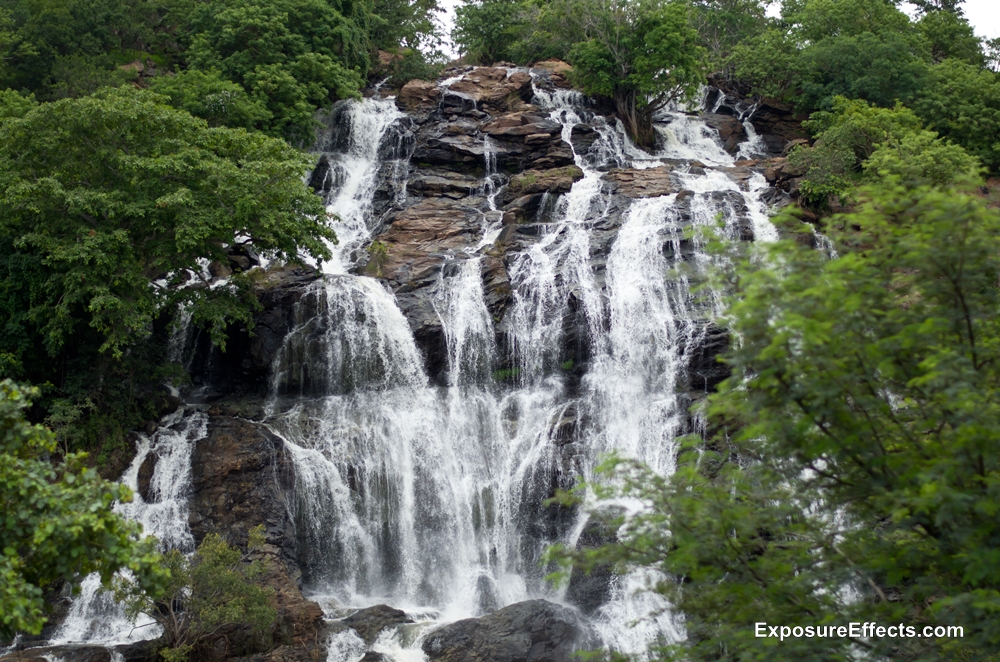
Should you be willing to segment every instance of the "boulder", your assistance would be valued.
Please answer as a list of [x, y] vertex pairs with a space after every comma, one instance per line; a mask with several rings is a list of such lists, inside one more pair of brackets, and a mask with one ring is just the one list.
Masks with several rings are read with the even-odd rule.
[[569, 662], [574, 659], [573, 652], [586, 643], [585, 633], [576, 614], [569, 609], [543, 600], [532, 600], [511, 605], [481, 618], [464, 620], [446, 625], [428, 634], [422, 644], [422, 649], [432, 662]]
[[666, 165], [653, 168], [643, 169], [619, 169], [610, 171], [606, 177], [617, 187], [617, 192], [629, 198], [644, 198], [661, 196], [677, 192], [677, 188], [671, 178], [671, 169]]
[[463, 201], [457, 201], [444, 198], [432, 198], [420, 202], [398, 213], [391, 219], [388, 229], [376, 238], [386, 246], [386, 253], [375, 273], [369, 266], [368, 274], [389, 280], [395, 289], [410, 290], [425, 285], [434, 280], [447, 252], [462, 248], [470, 244], [474, 244], [481, 227], [479, 210]]
[[745, 130], [743, 125], [737, 118], [730, 115], [709, 113], [700, 115], [707, 125], [717, 130], [726, 150], [731, 153], [738, 151], [738, 146], [745, 138]]
[[476, 67], [450, 86], [450, 91], [468, 95], [477, 105], [497, 110], [515, 110], [531, 100], [532, 92], [532, 80], [530, 75], [522, 71], [511, 72], [503, 67]]
[[750, 119], [755, 129], [760, 136], [769, 153], [780, 154], [789, 142], [799, 139], [808, 139], [808, 133], [802, 128], [802, 122], [807, 119], [806, 115], [797, 112], [788, 104], [772, 99], [765, 98], [760, 101]]
[[137, 491], [145, 503], [154, 503], [157, 496], [152, 492], [151, 481], [154, 474], [156, 465], [159, 458], [154, 452], [149, 452], [138, 470], [137, 483]]
[[411, 80], [401, 88], [396, 98], [396, 104], [402, 110], [432, 109], [436, 107], [441, 95], [441, 91], [436, 82], [432, 82], [420, 80]]
[[583, 178], [583, 172], [578, 166], [566, 166], [566, 167], [543, 170], [533, 169], [522, 172], [511, 177], [507, 191], [507, 196], [519, 198], [528, 195], [544, 193], [559, 194], [568, 192], [572, 187], [573, 183]]
[[367, 645], [371, 646], [382, 631], [400, 624], [415, 622], [406, 613], [383, 604], [359, 610], [342, 620], [343, 624], [355, 630]]

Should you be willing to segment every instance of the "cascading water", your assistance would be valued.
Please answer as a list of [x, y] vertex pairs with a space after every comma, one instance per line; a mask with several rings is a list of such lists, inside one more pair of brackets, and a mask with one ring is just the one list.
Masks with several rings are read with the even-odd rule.
[[[379, 184], [380, 150], [385, 148], [388, 131], [404, 116], [397, 108], [392, 98], [371, 98], [360, 101], [348, 100], [338, 107], [333, 116], [340, 130], [336, 133], [340, 144], [330, 145], [328, 183], [335, 192], [327, 201], [327, 211], [340, 219], [335, 226], [339, 243], [331, 248], [334, 258], [324, 263], [323, 268], [327, 274], [345, 274], [353, 263], [352, 253], [362, 247], [369, 239], [372, 227], [371, 204], [375, 190]], [[401, 174], [398, 163], [407, 159], [397, 148], [389, 155], [390, 166], [397, 176]]]
[[[756, 179], [741, 187], [722, 170], [735, 162], [702, 121], [681, 113], [670, 113], [658, 129], [665, 139], [662, 151], [651, 155], [631, 146], [621, 131], [586, 110], [579, 92], [537, 90], [536, 99], [562, 127], [562, 135], [583, 175], [560, 199], [539, 240], [508, 259], [513, 302], [509, 315], [509, 347], [499, 347], [484, 296], [480, 251], [493, 244], [498, 182], [494, 148], [484, 146], [484, 237], [444, 263], [432, 303], [443, 328], [448, 354], [446, 386], [433, 386], [425, 376], [407, 322], [379, 283], [347, 274], [325, 284], [300, 304], [297, 324], [275, 364], [270, 425], [286, 439], [295, 464], [298, 489], [296, 517], [306, 583], [332, 616], [381, 601], [441, 623], [538, 596], [558, 601], [562, 594], [548, 586], [537, 560], [548, 543], [573, 542], [583, 523], [546, 523], [539, 504], [549, 494], [559, 468], [590, 477], [601, 453], [615, 450], [646, 462], [663, 474], [673, 470], [675, 436], [692, 429], [682, 391], [688, 363], [714, 311], [714, 302], [695, 299], [690, 284], [711, 262], [696, 240], [690, 247], [684, 233], [689, 226], [713, 225], [721, 212], [734, 239], [749, 225], [760, 240], [772, 237]], [[652, 579], [639, 572], [616, 580], [609, 600], [592, 617], [604, 644], [638, 654], [654, 639], [679, 640], [683, 629], [656, 594], [634, 594]], [[602, 277], [595, 270], [590, 235], [613, 207], [603, 176], [606, 168], [661, 166], [663, 159], [699, 161], [705, 169], [677, 175], [678, 186], [689, 193], [632, 201], [624, 213]], [[582, 381], [574, 387], [562, 359], [568, 319], [574, 319], [590, 357]], [[362, 189], [346, 181], [332, 195], [331, 209], [366, 209]], [[366, 649], [348, 635], [339, 635], [330, 648], [331, 662], [355, 662]], [[572, 140], [574, 126], [589, 122], [599, 135], [587, 152], [578, 154]], [[507, 380], [498, 382], [492, 369], [507, 351], [512, 361]], [[406, 654], [380, 649], [394, 660], [421, 656], [412, 641]], [[562, 446], [568, 425], [574, 438], [571, 460]], [[377, 107], [358, 105], [357, 112], [381, 113]], [[655, 611], [659, 616], [628, 626]], [[311, 399], [280, 396], [312, 393]]]
[[[194, 542], [188, 527], [188, 501], [190, 489], [191, 455], [193, 444], [207, 434], [207, 416], [203, 413], [181, 409], [162, 420], [160, 429], [150, 437], [140, 435], [137, 444], [137, 454], [120, 480], [134, 492], [132, 503], [117, 504], [114, 510], [125, 517], [140, 522], [145, 535], [154, 535], [165, 548], [193, 551]], [[154, 638], [159, 635], [159, 629], [150, 618], [141, 617], [135, 624], [126, 618], [123, 607], [115, 602], [111, 593], [103, 591], [99, 576], [93, 573], [82, 582], [80, 595], [74, 598], [65, 621], [53, 636], [53, 643], [97, 642], [111, 644]], [[140, 469], [151, 457], [157, 458], [147, 490], [139, 491]]]
[[[535, 102], [561, 125], [561, 137], [583, 175], [558, 201], [532, 241], [506, 256], [512, 302], [503, 321], [507, 341], [498, 343], [497, 324], [488, 307], [483, 274], [501, 228], [497, 203], [503, 184], [491, 139], [483, 137], [482, 234], [444, 257], [430, 303], [439, 320], [447, 351], [447, 371], [436, 385], [427, 374], [411, 326], [382, 282], [349, 273], [378, 223], [372, 201], [388, 178], [393, 203], [404, 203], [408, 152], [399, 127], [405, 117], [390, 98], [347, 102], [336, 108], [334, 138], [323, 148], [329, 167], [324, 188], [340, 241], [321, 281], [315, 282], [296, 304], [290, 330], [272, 365], [267, 424], [284, 439], [295, 471], [294, 517], [304, 586], [332, 618], [378, 602], [390, 604], [425, 622], [423, 630], [535, 597], [563, 601], [566, 593], [548, 586], [539, 559], [549, 543], [575, 544], [587, 520], [585, 511], [554, 517], [540, 504], [557, 487], [568, 487], [577, 474], [590, 479], [601, 454], [612, 450], [639, 459], [665, 475], [674, 470], [674, 438], [692, 429], [685, 391], [689, 364], [719, 304], [710, 297], [696, 298], [691, 288], [714, 260], [687, 233], [692, 226], [714, 226], [721, 213], [729, 237], [768, 240], [775, 236], [760, 195], [764, 179], [754, 174], [741, 185], [731, 172], [734, 161], [703, 121], [681, 112], [666, 112], [656, 127], [663, 140], [659, 153], [640, 151], [615, 127], [590, 111], [578, 91], [536, 89]], [[206, 415], [179, 416], [144, 444], [123, 481], [136, 488], [139, 469], [149, 452], [159, 456], [151, 490], [157, 498], [121, 507], [171, 546], [191, 547], [184, 508], [191, 443], [205, 434]], [[684, 634], [680, 622], [657, 594], [639, 591], [657, 578], [642, 572], [614, 579], [608, 598], [589, 618], [603, 645], [638, 655], [654, 640], [678, 641]], [[114, 606], [102, 605], [88, 583], [59, 634], [60, 640], [120, 641], [153, 634], [152, 626], [129, 636]], [[668, 164], [677, 193], [646, 199], [617, 198], [605, 175], [609, 168], [650, 168]], [[404, 641], [382, 637], [373, 648], [395, 662], [423, 659], [419, 634]], [[357, 662], [369, 647], [349, 630], [329, 641], [329, 662]], [[616, 231], [605, 259], [595, 259], [594, 231]], [[574, 145], [574, 126], [587, 123], [597, 135], [587, 149]]]

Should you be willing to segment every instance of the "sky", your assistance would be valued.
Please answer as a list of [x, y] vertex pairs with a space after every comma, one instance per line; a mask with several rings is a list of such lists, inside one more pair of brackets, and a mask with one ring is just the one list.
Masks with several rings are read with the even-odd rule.
[[[1000, 37], [1000, 0], [965, 0], [964, 7], [965, 14], [974, 28], [977, 35], [989, 39]], [[440, 4], [445, 10], [440, 18], [445, 34], [449, 34], [454, 23], [454, 9], [462, 0], [440, 0]], [[457, 53], [454, 53], [450, 43], [446, 43], [445, 48], [453, 57], [457, 57]]]
[[1000, 36], [1000, 0], [966, 0], [964, 4], [965, 15], [973, 26], [978, 36], [992, 39]]

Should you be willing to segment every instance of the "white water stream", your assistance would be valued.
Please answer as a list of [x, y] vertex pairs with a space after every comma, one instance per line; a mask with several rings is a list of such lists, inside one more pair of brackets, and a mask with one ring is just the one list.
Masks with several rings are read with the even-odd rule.
[[[556, 487], [570, 487], [577, 474], [590, 478], [602, 453], [616, 450], [668, 475], [674, 468], [674, 439], [691, 428], [684, 391], [690, 359], [719, 303], [693, 296], [690, 286], [711, 262], [698, 241], [684, 235], [689, 226], [714, 225], [720, 213], [732, 237], [748, 224], [759, 241], [776, 237], [759, 194], [764, 182], [758, 175], [741, 184], [726, 171], [735, 162], [704, 122], [683, 113], [669, 113], [658, 127], [664, 146], [658, 154], [644, 153], [586, 108], [579, 93], [538, 91], [537, 100], [563, 128], [561, 137], [571, 147], [573, 126], [589, 122], [599, 135], [586, 154], [573, 153], [583, 175], [559, 201], [536, 241], [507, 260], [514, 304], [507, 314], [508, 345], [499, 345], [483, 291], [482, 255], [498, 233], [495, 201], [501, 186], [494, 150], [486, 147], [484, 233], [442, 269], [432, 301], [447, 341], [447, 386], [432, 385], [407, 321], [381, 282], [347, 273], [375, 226], [372, 200], [388, 159], [393, 173], [405, 172], [405, 155], [391, 145], [394, 124], [404, 117], [389, 98], [351, 102], [339, 111], [349, 125], [346, 142], [330, 153], [334, 185], [328, 202], [340, 241], [321, 281], [297, 305], [295, 324], [273, 366], [268, 423], [285, 440], [296, 470], [295, 518], [306, 588], [331, 617], [380, 602], [402, 609], [432, 625], [478, 615], [528, 598], [564, 599], [564, 592], [547, 585], [539, 559], [547, 544], [577, 541], [586, 513], [564, 516], [541, 505]], [[184, 456], [205, 420], [196, 413], [146, 441], [124, 480], [132, 486], [146, 452], [160, 454], [156, 472], [157, 504], [134, 503], [128, 512], [169, 543], [187, 547]], [[654, 593], [638, 592], [656, 578], [637, 573], [616, 579], [608, 601], [592, 615], [592, 625], [605, 646], [640, 655], [653, 640], [677, 641], [684, 635], [681, 622]], [[675, 179], [683, 194], [632, 200], [612, 197], [604, 175], [608, 167], [656, 167], [667, 162], [699, 161], [704, 167], [676, 166]], [[88, 586], [60, 634], [62, 640], [124, 641], [119, 617], [87, 596]], [[395, 662], [423, 660], [419, 635], [402, 643], [389, 634], [374, 647]], [[367, 649], [355, 635], [340, 633], [329, 642], [329, 662], [357, 662]], [[595, 261], [594, 231], [611, 223], [619, 225], [604, 266]], [[569, 333], [585, 351], [583, 367], [564, 360]], [[511, 368], [496, 372], [505, 355]]]

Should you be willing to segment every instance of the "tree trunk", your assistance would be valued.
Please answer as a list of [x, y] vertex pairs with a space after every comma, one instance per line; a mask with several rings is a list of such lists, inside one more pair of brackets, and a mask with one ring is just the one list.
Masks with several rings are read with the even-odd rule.
[[637, 108], [638, 100], [636, 91], [629, 91], [620, 93], [616, 93], [614, 99], [617, 115], [622, 122], [628, 134], [638, 147], [649, 148], [654, 146], [656, 134], [652, 124], [653, 108], [649, 107]]

